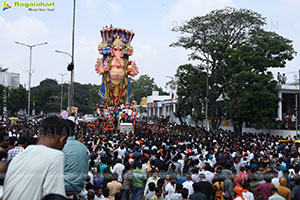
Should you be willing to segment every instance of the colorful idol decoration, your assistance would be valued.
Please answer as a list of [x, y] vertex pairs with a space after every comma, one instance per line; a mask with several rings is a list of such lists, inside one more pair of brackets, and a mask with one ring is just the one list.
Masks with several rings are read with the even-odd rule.
[[134, 61], [129, 60], [129, 56], [133, 55], [133, 49], [131, 45], [131, 42], [135, 34], [132, 32], [125, 29], [119, 28], [115, 28], [110, 25], [110, 27], [103, 28], [100, 32], [102, 38], [102, 42], [98, 47], [99, 54], [103, 56], [97, 59], [95, 67], [96, 72], [100, 75], [102, 75], [102, 82], [101, 86], [99, 90], [99, 94], [106, 104], [108, 106], [113, 106], [117, 107], [130, 101], [133, 96], [131, 86], [128, 77], [128, 75], [133, 77], [139, 73], [137, 65]]

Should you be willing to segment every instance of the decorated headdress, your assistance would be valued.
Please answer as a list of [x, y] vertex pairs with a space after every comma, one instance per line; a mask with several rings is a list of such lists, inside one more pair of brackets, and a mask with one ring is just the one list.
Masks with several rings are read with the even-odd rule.
[[118, 35], [122, 42], [126, 44], [130, 44], [135, 34], [135, 33], [132, 32], [128, 30], [120, 28], [114, 28], [111, 24], [109, 28], [106, 27], [100, 31], [101, 35], [102, 38], [104, 42], [108, 41], [109, 42], [113, 42], [113, 41]]
[[107, 42], [102, 41], [99, 45], [98, 48], [98, 49], [106, 47], [108, 45]]
[[112, 44], [112, 48], [113, 47], [119, 46], [124, 47], [124, 44], [120, 39], [118, 35], [117, 37]]
[[130, 44], [126, 44], [126, 48], [130, 49], [134, 49], [133, 48]]
[[133, 49], [131, 45], [130, 44], [135, 34], [132, 32], [128, 30], [120, 28], [115, 28], [110, 25], [110, 27], [104, 27], [100, 32], [102, 38], [102, 42], [98, 47], [99, 51], [100, 49], [101, 54], [106, 55], [110, 54], [111, 50], [110, 52], [111, 47], [120, 46], [124, 48], [125, 50], [125, 54], [128, 54], [126, 55], [131, 56], [133, 52]]

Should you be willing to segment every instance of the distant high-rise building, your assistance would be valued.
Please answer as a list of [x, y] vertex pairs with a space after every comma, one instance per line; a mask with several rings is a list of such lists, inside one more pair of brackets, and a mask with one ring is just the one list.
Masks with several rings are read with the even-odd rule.
[[20, 74], [16, 73], [10, 73], [10, 84], [12, 88], [18, 88], [20, 84]]
[[7, 68], [4, 69], [0, 67], [0, 84], [4, 85], [5, 87], [14, 88], [18, 88], [20, 84], [20, 74], [16, 73], [11, 73], [7, 71]]

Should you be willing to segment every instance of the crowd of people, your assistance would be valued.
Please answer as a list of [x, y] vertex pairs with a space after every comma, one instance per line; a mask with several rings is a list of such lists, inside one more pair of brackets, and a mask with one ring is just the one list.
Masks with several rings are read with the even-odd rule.
[[54, 116], [33, 121], [19, 120], [13, 124], [9, 120], [0, 122], [0, 171], [2, 175], [0, 179], [0, 195], [4, 200], [29, 199], [36, 200], [45, 199], [124, 200], [215, 200], [237, 200], [300, 199], [300, 144], [293, 142], [277, 142], [285, 138], [263, 134], [255, 134], [245, 133], [237, 135], [229, 131], [208, 132], [200, 127], [179, 126], [165, 123], [148, 124], [147, 122], [137, 122], [134, 131], [121, 133], [115, 128], [110, 131], [103, 126], [105, 119], [101, 118], [97, 122], [91, 123], [80, 122], [76, 125], [71, 121]]

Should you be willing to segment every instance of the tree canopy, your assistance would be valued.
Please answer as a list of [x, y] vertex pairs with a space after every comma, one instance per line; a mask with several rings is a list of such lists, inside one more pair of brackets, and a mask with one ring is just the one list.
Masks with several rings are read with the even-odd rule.
[[205, 102], [203, 101], [205, 97], [205, 87], [203, 87], [206, 82], [206, 74], [203, 72], [201, 67], [196, 67], [189, 64], [179, 66], [177, 70], [176, 77], [178, 84], [177, 93], [178, 97], [177, 108], [175, 115], [181, 119], [181, 118], [190, 114], [192, 118], [196, 121], [204, 118], [201, 112], [203, 106]]
[[7, 109], [9, 113], [9, 114], [14, 115], [21, 109], [26, 109], [27, 107], [27, 93], [25, 88], [21, 85], [18, 88], [14, 89], [12, 88], [8, 90], [7, 105]]
[[[267, 120], [272, 121], [279, 100], [276, 95], [276, 83], [272, 80], [272, 76], [267, 70], [271, 67], [285, 67], [287, 60], [291, 60], [295, 54], [291, 41], [277, 34], [277, 33], [264, 30], [265, 20], [260, 14], [247, 9], [238, 9], [229, 7], [219, 10], [215, 10], [204, 16], [195, 17], [188, 21], [183, 25], [172, 30], [181, 34], [178, 41], [170, 45], [174, 47], [182, 47], [191, 51], [188, 58], [198, 61], [200, 65], [204, 66], [209, 68], [209, 90], [208, 94], [209, 104], [209, 115], [215, 130], [218, 126], [218, 121], [223, 118], [229, 117], [234, 123], [236, 133], [241, 132], [241, 124], [246, 121], [250, 121], [259, 126], [260, 122], [267, 124]], [[194, 84], [202, 83], [194, 93], [188, 91], [183, 95], [201, 93], [205, 87], [203, 81], [197, 80]], [[256, 100], [262, 97], [269, 99], [268, 107], [262, 102]], [[253, 114], [245, 116], [245, 109], [249, 107], [254, 109], [249, 109], [246, 111]], [[257, 92], [258, 86], [264, 86]], [[255, 94], [255, 99], [249, 97]], [[252, 117], [254, 113], [257, 113], [256, 117]]]
[[[35, 87], [31, 88], [31, 108], [35, 109], [36, 113], [44, 112], [42, 113], [50, 113], [54, 112], [56, 113], [60, 112], [61, 92], [61, 85], [55, 80], [46, 78], [45, 80], [41, 81], [39, 85]], [[75, 92], [74, 95], [74, 106], [78, 107], [79, 113], [86, 114], [95, 112], [96, 107], [100, 102], [100, 97], [98, 93], [100, 85], [90, 84], [82, 84], [75, 82], [74, 87]], [[7, 107], [10, 115], [16, 115], [20, 109], [27, 110], [27, 93], [26, 89], [21, 86], [16, 89], [8, 89], [1, 85], [0, 86], [0, 102], [1, 108], [0, 113], [3, 114], [3, 100], [4, 90], [7, 89], [8, 91]], [[155, 84], [154, 79], [146, 75], [142, 75], [136, 80], [131, 79], [132, 90], [134, 97], [133, 99], [139, 103], [142, 97], [151, 95], [153, 90], [159, 91], [162, 95], [166, 93], [159, 87]], [[66, 109], [68, 105], [68, 84], [63, 84], [63, 99], [62, 108]]]
[[[35, 101], [35, 108], [37, 112], [43, 111], [44, 113], [55, 112], [60, 112], [61, 90], [61, 85], [56, 80], [52, 79], [46, 79], [40, 82], [39, 86], [34, 87], [31, 89], [32, 93], [32, 102]], [[96, 85], [88, 84], [82, 84], [75, 82], [74, 87], [75, 92], [74, 95], [74, 106], [78, 107], [79, 112], [85, 114], [94, 112], [97, 104], [98, 104], [100, 99], [98, 95], [98, 90], [100, 86]], [[63, 84], [63, 103], [62, 105], [63, 109], [66, 109], [68, 105], [68, 84]]]
[[169, 93], [164, 92], [162, 88], [157, 86], [154, 80], [155, 79], [148, 76], [149, 75], [143, 74], [145, 75], [141, 75], [138, 79], [134, 80], [135, 79], [130, 79], [131, 84], [133, 93], [133, 99], [139, 104], [141, 100], [141, 98], [146, 97], [152, 94], [152, 91], [159, 91], [160, 96], [161, 95], [165, 95]]

